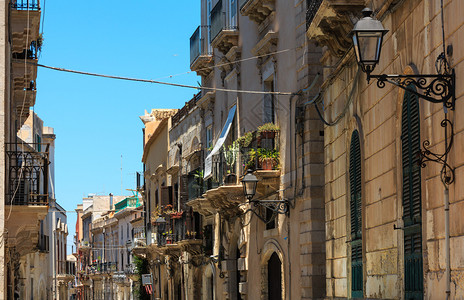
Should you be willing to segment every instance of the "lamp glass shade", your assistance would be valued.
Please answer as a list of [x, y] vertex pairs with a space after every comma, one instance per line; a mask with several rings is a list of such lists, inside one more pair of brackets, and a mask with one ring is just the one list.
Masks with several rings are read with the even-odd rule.
[[251, 199], [255, 195], [258, 181], [257, 177], [253, 174], [251, 170], [248, 170], [247, 174], [243, 177], [242, 182], [243, 186], [244, 194], [247, 199]]
[[372, 18], [372, 10], [365, 8], [363, 12], [364, 17], [357, 22], [352, 30], [353, 44], [358, 64], [359, 64], [364, 72], [370, 73], [379, 62], [382, 44], [384, 35], [389, 31], [385, 30], [381, 22]]
[[375, 66], [379, 62], [383, 36], [383, 32], [356, 32], [353, 36], [353, 40], [356, 54], [358, 62], [363, 65], [370, 65]]

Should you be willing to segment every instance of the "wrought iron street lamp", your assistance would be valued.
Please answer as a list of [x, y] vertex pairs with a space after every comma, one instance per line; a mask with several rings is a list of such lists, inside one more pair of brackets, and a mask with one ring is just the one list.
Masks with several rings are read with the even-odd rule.
[[254, 196], [255, 195], [258, 181], [257, 177], [253, 174], [253, 171], [249, 169], [244, 177], [243, 176], [242, 182], [243, 186], [244, 194], [248, 201], [252, 201], [251, 200]]
[[[382, 47], [383, 37], [388, 31], [384, 29], [380, 21], [373, 18], [371, 9], [366, 8], [362, 11], [363, 17], [355, 25], [352, 31], [354, 49], [357, 61], [362, 71], [366, 73], [368, 83], [372, 77], [377, 80], [377, 87], [384, 88], [386, 82], [393, 84], [423, 99], [433, 103], [442, 103], [445, 109], [445, 119], [441, 122], [441, 126], [445, 128], [445, 150], [443, 154], [432, 153], [429, 149], [431, 142], [427, 140], [423, 142], [424, 149], [418, 154], [420, 167], [425, 167], [427, 161], [432, 161], [442, 164], [442, 181], [449, 186], [454, 180], [454, 170], [447, 162], [448, 153], [451, 149], [454, 134], [452, 122], [447, 117], [447, 109], [455, 110], [455, 70], [451, 69], [447, 60], [445, 52], [444, 32], [443, 35], [443, 51], [437, 58], [435, 65], [437, 70], [437, 74], [397, 75], [384, 74], [378, 75], [371, 75], [379, 61]], [[448, 126], [450, 127], [451, 137], [448, 144]]]
[[[243, 185], [244, 195], [247, 199], [249, 203], [253, 203], [253, 207], [246, 211], [251, 211], [261, 220], [266, 223], [271, 222], [275, 218], [277, 214], [287, 214], [289, 206], [287, 200], [252, 200], [252, 199], [256, 193], [257, 185], [259, 180], [257, 178], [253, 173], [253, 171], [249, 169], [241, 181]], [[273, 211], [272, 218], [267, 218], [256, 211], [259, 207], [263, 207], [269, 209]]]
[[359, 64], [362, 70], [369, 75], [374, 69], [379, 62], [383, 38], [388, 31], [384, 29], [381, 22], [372, 18], [372, 9], [366, 8], [362, 11], [364, 17], [357, 22], [352, 32], [353, 34], [353, 40], [356, 57]]
[[155, 220], [154, 225], [157, 226], [157, 232], [162, 235], [165, 231], [166, 224], [166, 220], [162, 217], [159, 217]]

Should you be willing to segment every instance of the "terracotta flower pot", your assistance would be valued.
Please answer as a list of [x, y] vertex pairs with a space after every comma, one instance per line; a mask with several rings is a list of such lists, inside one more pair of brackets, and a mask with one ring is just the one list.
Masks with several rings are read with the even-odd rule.
[[271, 170], [273, 169], [273, 165], [274, 163], [273, 159], [269, 158], [268, 158], [261, 160], [261, 168], [264, 170]]

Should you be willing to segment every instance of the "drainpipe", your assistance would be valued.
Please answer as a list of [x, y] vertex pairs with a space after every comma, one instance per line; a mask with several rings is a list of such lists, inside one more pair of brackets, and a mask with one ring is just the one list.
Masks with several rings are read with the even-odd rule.
[[450, 228], [449, 223], [450, 225], [449, 212], [449, 190], [447, 186], [445, 186], [444, 194], [445, 206], [445, 252], [446, 258], [445, 256], [446, 264], [446, 300], [450, 299], [450, 295], [451, 291], [450, 290], [451, 281], [450, 266]]

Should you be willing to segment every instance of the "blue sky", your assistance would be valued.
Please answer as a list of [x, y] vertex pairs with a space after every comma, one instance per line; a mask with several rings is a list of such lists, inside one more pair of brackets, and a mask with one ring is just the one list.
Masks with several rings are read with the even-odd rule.
[[[180, 108], [195, 94], [196, 90], [86, 76], [39, 68], [37, 79], [37, 98], [34, 110], [44, 121], [44, 125], [55, 128], [56, 139], [55, 176], [56, 199], [67, 211], [74, 211], [77, 204], [82, 203], [82, 197], [90, 193], [107, 194], [111, 192], [116, 195], [121, 194], [121, 158], [122, 154], [123, 195], [131, 194], [126, 189], [135, 188], [135, 171], [142, 171], [142, 123], [138, 117], [153, 108]], [[39, 63], [52, 66], [98, 73], [182, 83], [196, 86], [199, 79], [194, 73], [186, 74], [189, 70], [189, 38], [200, 22], [200, 0], [161, 1], [157, 0], [116, 1], [42, 1], [43, 27], [44, 44]], [[76, 219], [76, 213], [68, 212], [69, 235], [68, 240], [68, 254], [70, 254]]]

